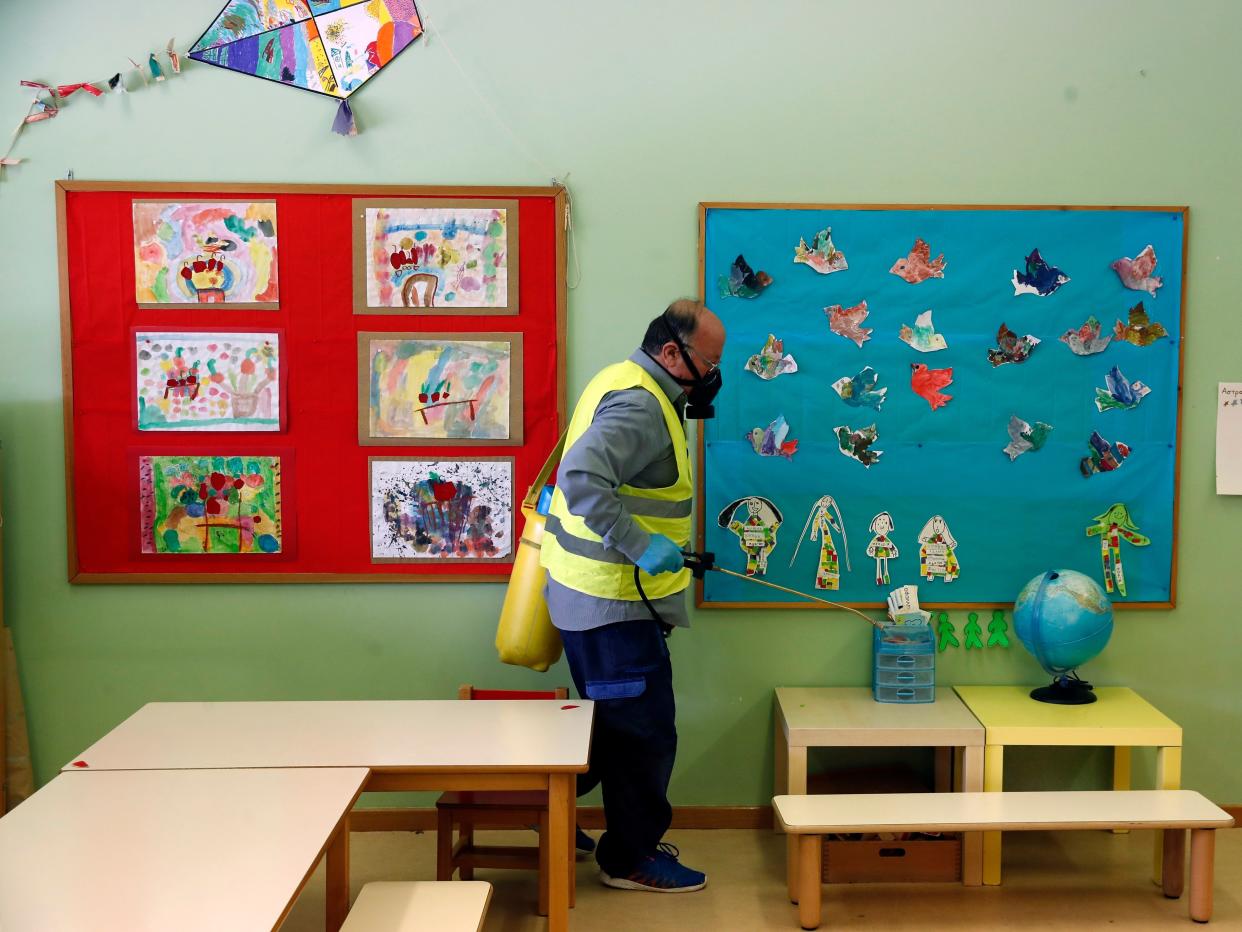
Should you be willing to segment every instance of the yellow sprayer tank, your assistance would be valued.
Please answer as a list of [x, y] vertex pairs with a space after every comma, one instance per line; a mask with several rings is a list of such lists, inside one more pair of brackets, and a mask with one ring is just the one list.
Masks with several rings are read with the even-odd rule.
[[546, 571], [540, 563], [540, 550], [545, 530], [545, 518], [533, 502], [526, 500], [521, 507], [525, 520], [500, 617], [495, 644], [502, 662], [545, 672], [561, 657], [562, 645], [559, 633], [552, 623], [544, 595]]

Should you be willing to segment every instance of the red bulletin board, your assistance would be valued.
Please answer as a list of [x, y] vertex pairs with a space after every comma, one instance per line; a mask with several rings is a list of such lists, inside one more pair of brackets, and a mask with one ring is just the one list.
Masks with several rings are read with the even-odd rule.
[[[358, 332], [520, 332], [524, 341], [522, 446], [410, 446], [409, 458], [514, 456], [514, 537], [521, 532], [518, 505], [556, 441], [565, 418], [565, 195], [556, 187], [450, 188], [375, 186], [95, 182], [56, 182], [65, 411], [68, 577], [76, 583], [363, 582], [507, 581], [510, 563], [371, 563], [368, 458], [377, 454], [405, 455], [406, 447], [364, 447], [358, 444]], [[365, 314], [353, 313], [352, 200], [357, 197], [517, 199], [518, 210], [520, 314], [509, 315]], [[135, 296], [132, 201], [152, 197], [168, 200], [264, 199], [277, 201], [279, 310], [228, 310], [226, 305], [172, 305], [159, 309], [139, 309]], [[134, 419], [133, 338], [134, 329], [280, 331], [284, 413], [280, 432], [139, 432]], [[279, 554], [142, 554], [136, 460], [142, 454], [280, 455], [284, 547]]]

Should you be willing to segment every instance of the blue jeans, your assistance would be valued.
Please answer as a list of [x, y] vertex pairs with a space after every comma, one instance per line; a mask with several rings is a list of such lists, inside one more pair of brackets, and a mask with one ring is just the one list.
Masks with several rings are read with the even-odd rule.
[[595, 856], [602, 870], [613, 876], [627, 876], [653, 853], [671, 823], [672, 810], [666, 795], [676, 753], [675, 707], [669, 652], [659, 625], [651, 618], [621, 622], [583, 631], [561, 630], [566, 658], [579, 695], [595, 701], [594, 731], [588, 772], [579, 776], [577, 790], [580, 796], [601, 785], [607, 829], [599, 841]]

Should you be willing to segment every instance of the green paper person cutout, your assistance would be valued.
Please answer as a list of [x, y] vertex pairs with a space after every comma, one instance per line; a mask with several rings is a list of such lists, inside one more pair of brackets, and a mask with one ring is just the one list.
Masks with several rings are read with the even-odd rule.
[[947, 613], [941, 612], [938, 617], [938, 651], [943, 652], [950, 646], [956, 647], [960, 646], [959, 642], [955, 634], [955, 629]]
[[983, 644], [981, 636], [982, 632], [978, 619], [978, 614], [974, 612], [970, 612], [968, 616], [968, 622], [964, 629], [965, 643], [966, 649], [983, 649]]
[[1007, 648], [1011, 645], [1007, 634], [1008, 626], [1002, 610], [993, 610], [992, 619], [989, 623], [988, 628], [989, 634], [988, 647], [1002, 647]]

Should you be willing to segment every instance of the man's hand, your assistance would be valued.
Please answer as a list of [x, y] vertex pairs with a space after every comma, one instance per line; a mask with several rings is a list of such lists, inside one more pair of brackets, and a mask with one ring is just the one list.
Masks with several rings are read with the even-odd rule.
[[653, 534], [647, 547], [636, 562], [643, 571], [652, 576], [662, 573], [679, 571], [684, 566], [684, 559], [678, 546], [667, 536], [660, 534]]

